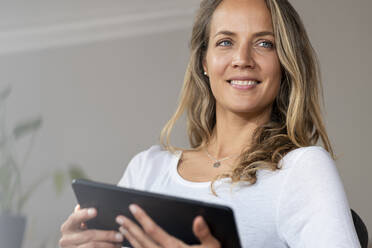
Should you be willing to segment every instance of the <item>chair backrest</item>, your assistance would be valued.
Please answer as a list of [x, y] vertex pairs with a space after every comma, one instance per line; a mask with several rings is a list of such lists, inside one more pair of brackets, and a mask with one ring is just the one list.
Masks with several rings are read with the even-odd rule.
[[369, 243], [368, 235], [368, 231], [364, 223], [357, 213], [352, 209], [351, 210], [352, 216], [355, 228], [362, 248], [368, 248], [368, 241]]

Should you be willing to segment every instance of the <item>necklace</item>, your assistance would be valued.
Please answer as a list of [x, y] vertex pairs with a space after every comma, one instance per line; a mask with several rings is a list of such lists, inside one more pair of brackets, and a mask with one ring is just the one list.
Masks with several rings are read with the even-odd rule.
[[213, 166], [215, 168], [217, 168], [221, 166], [221, 162], [232, 158], [236, 158], [237, 156], [232, 157], [230, 156], [224, 157], [226, 158], [218, 159], [214, 157], [209, 153], [207, 149], [205, 149], [205, 151], [207, 155], [210, 159], [214, 161]]

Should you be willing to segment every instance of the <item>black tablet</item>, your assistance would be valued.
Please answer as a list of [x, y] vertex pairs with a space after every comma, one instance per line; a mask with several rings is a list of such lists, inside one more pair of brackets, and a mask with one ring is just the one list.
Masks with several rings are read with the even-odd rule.
[[[226, 206], [208, 203], [160, 194], [120, 187], [113, 185], [95, 182], [81, 179], [73, 180], [72, 186], [78, 202], [82, 208], [95, 207], [98, 211], [96, 218], [89, 220], [86, 224], [89, 229], [114, 230], [118, 230], [119, 226], [115, 221], [116, 216], [121, 215], [128, 217], [138, 223], [129, 210], [129, 205], [135, 203], [145, 210], [148, 215], [161, 227], [170, 234], [190, 245], [199, 244], [199, 240], [194, 235], [192, 229], [192, 224], [195, 217], [199, 215], [203, 216], [209, 227], [212, 233], [220, 242], [222, 247], [233, 248], [241, 248], [234, 216], [232, 209]], [[126, 239], [123, 243], [123, 247], [132, 247]]]

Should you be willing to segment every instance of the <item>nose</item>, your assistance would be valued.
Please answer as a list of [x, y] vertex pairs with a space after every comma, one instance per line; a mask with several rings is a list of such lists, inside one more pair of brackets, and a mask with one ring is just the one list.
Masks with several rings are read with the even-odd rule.
[[252, 47], [248, 45], [242, 45], [238, 47], [235, 52], [232, 61], [232, 67], [235, 68], [245, 69], [246, 68], [251, 68], [251, 69], [255, 68], [255, 64], [256, 65], [253, 57], [252, 56]]

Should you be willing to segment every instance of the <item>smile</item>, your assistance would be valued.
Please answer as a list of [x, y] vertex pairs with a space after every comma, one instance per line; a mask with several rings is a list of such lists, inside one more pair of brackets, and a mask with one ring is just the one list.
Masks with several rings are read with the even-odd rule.
[[239, 89], [249, 89], [257, 87], [255, 86], [261, 83], [260, 81], [250, 80], [228, 80], [227, 82], [233, 87]]
[[245, 86], [250, 85], [255, 85], [259, 83], [259, 81], [250, 81], [252, 80], [247, 81], [233, 80], [231, 80], [230, 83], [232, 85], [241, 85]]

